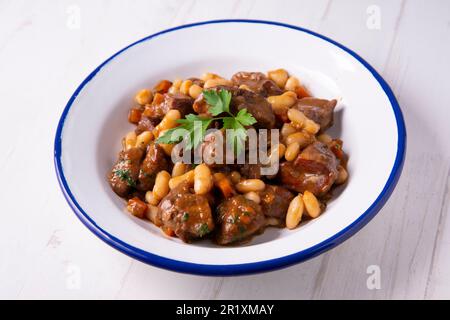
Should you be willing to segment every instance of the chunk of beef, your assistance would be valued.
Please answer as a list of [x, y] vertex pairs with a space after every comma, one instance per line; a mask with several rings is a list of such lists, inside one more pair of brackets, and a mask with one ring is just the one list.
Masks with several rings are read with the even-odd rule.
[[138, 179], [139, 173], [139, 168], [143, 157], [144, 151], [139, 148], [130, 148], [130, 149], [123, 151], [119, 153], [119, 158], [111, 171], [108, 176], [110, 184], [114, 192], [121, 197], [125, 197], [129, 195], [132, 191], [136, 185]]
[[163, 230], [172, 230], [182, 241], [187, 242], [204, 237], [214, 229], [214, 222], [207, 196], [201, 195], [193, 194], [188, 184], [183, 183], [171, 190], [166, 197], [162, 199], [159, 205], [162, 225]]
[[218, 225], [221, 227], [217, 230], [216, 239], [217, 243], [223, 245], [239, 242], [247, 239], [251, 236], [264, 228], [265, 224], [265, 218], [263, 213], [262, 213], [260, 205], [248, 199], [241, 195], [238, 195], [227, 199], [221, 203], [217, 209], [217, 215]]
[[[271, 132], [270, 129], [267, 133], [266, 139], [262, 139], [262, 136], [258, 136], [258, 141], [255, 143], [249, 139], [246, 141], [245, 148], [245, 164], [237, 164], [235, 170], [239, 171], [243, 177], [251, 179], [259, 179], [263, 176], [266, 178], [273, 178], [273, 171], [268, 169], [272, 166], [269, 158], [263, 158], [264, 153], [268, 157], [270, 153], [272, 141], [271, 140]], [[257, 159], [253, 158], [257, 155]], [[276, 176], [277, 170], [274, 172]]]
[[275, 95], [280, 95], [283, 91], [271, 80], [267, 78], [267, 76], [262, 73], [258, 72], [238, 72], [232, 76], [231, 80], [238, 86], [242, 85], [246, 85], [250, 90], [256, 93], [260, 94], [265, 97]]
[[[245, 152], [245, 164], [237, 164], [236, 155], [234, 158], [234, 163], [227, 164], [227, 156], [234, 154], [230, 144], [227, 144], [227, 138], [223, 131], [217, 129], [216, 131], [206, 134], [200, 146], [200, 152], [201, 152], [203, 161], [211, 168], [217, 170], [224, 171], [224, 169], [240, 171], [242, 175], [248, 178], [261, 178], [260, 169], [262, 165], [260, 163], [254, 164], [249, 163], [249, 152], [248, 142], [246, 145], [246, 149], [242, 152]], [[258, 153], [257, 149], [253, 152]]]
[[231, 103], [231, 112], [236, 113], [240, 110], [246, 108], [250, 114], [252, 114], [257, 121], [254, 128], [264, 128], [269, 129], [274, 128], [275, 124], [275, 116], [272, 109], [271, 104], [262, 96], [253, 92], [246, 90], [239, 89], [233, 97]]
[[171, 109], [176, 109], [180, 111], [182, 117], [183, 117], [188, 114], [193, 112], [192, 106], [193, 102], [193, 99], [189, 96], [180, 93], [176, 93], [174, 94], [166, 94], [165, 97], [163, 104], [164, 115]]
[[167, 93], [163, 95], [164, 98], [160, 101], [153, 102], [152, 104], [146, 106], [145, 110], [143, 115], [151, 119], [162, 119], [167, 112], [172, 109], [176, 109], [180, 111], [182, 117], [186, 116], [185, 115], [193, 112], [192, 105], [194, 100], [189, 96], [179, 93], [171, 94]]
[[338, 163], [336, 158], [334, 154], [330, 149], [327, 144], [317, 141], [311, 144], [300, 153], [299, 158], [306, 160], [316, 161], [325, 165], [331, 171], [337, 171], [337, 167]]
[[333, 113], [337, 103], [337, 100], [327, 100], [308, 97], [306, 98], [300, 99], [294, 107], [295, 108], [303, 112], [306, 116], [314, 121], [320, 125], [322, 132], [333, 125]]
[[238, 165], [239, 169], [239, 171], [243, 177], [247, 178], [248, 179], [260, 179], [261, 177], [261, 169], [262, 165], [258, 163], [257, 164], [253, 164], [245, 163], [246, 164]]
[[138, 180], [137, 188], [142, 191], [147, 191], [152, 189], [155, 182], [156, 176], [160, 171], [169, 169], [169, 164], [165, 157], [165, 154], [162, 148], [158, 145], [152, 142], [151, 142], [147, 149], [147, 152], [145, 157], [140, 168]]
[[315, 142], [303, 150], [297, 158], [292, 162], [285, 162], [280, 165], [280, 175], [283, 185], [292, 190], [298, 192], [303, 192], [307, 190], [313, 193], [317, 196], [323, 196], [331, 187], [337, 178], [338, 170], [338, 161], [333, 153], [326, 144], [319, 142]]
[[276, 218], [283, 222], [285, 221], [286, 214], [290, 203], [293, 198], [294, 198], [294, 194], [287, 189], [283, 187], [274, 185], [266, 185], [266, 189], [260, 192], [261, 205], [263, 213], [267, 216]]
[[226, 138], [222, 131], [219, 130], [206, 134], [200, 146], [200, 150], [202, 155], [203, 161], [207, 164], [212, 168], [221, 168], [226, 166]]
[[149, 117], [143, 116], [142, 116], [136, 127], [135, 131], [137, 135], [145, 131], [153, 131], [158, 122], [157, 120], [148, 118]]

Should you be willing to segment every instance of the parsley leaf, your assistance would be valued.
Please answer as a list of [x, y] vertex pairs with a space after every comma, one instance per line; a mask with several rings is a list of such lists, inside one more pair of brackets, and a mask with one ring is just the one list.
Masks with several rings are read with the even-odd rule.
[[212, 116], [216, 116], [224, 112], [229, 113], [229, 103], [230, 105], [232, 95], [231, 92], [222, 89], [217, 92], [213, 90], [207, 90], [203, 91], [203, 95], [206, 101], [209, 106], [208, 111]]
[[173, 144], [177, 143], [182, 140], [182, 137], [173, 137], [173, 133], [174, 135], [180, 127], [176, 127], [165, 131], [165, 133], [156, 140], [156, 143], [161, 144]]
[[238, 121], [243, 125], [246, 126], [255, 124], [257, 122], [255, 118], [250, 114], [246, 108], [244, 108], [239, 111], [235, 118]]
[[174, 144], [182, 141], [185, 137], [186, 134], [190, 137], [187, 140], [186, 150], [195, 149], [202, 141], [206, 131], [213, 119], [200, 117], [200, 116], [192, 114], [188, 114], [185, 119], [180, 119], [176, 121], [182, 125], [168, 130], [161, 136], [156, 140], [156, 143], [161, 144]]
[[210, 232], [208, 225], [206, 223], [202, 223], [204, 224], [201, 224], [198, 230], [199, 236], [202, 237]]

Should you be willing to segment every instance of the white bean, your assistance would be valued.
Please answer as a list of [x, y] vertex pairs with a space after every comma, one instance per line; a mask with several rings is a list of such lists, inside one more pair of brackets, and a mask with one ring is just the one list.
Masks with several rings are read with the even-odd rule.
[[286, 216], [286, 227], [289, 229], [293, 229], [297, 227], [301, 220], [303, 214], [304, 208], [304, 204], [301, 193], [295, 197], [295, 198], [291, 200]]

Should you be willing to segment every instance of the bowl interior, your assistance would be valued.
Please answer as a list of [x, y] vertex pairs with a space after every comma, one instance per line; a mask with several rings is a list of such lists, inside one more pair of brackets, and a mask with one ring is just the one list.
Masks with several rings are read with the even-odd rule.
[[[236, 22], [199, 25], [161, 34], [132, 46], [109, 61], [86, 83], [74, 100], [67, 115], [62, 132], [61, 163], [68, 187], [79, 205], [97, 227], [129, 245], [166, 258], [186, 262], [213, 265], [226, 265], [256, 262], [283, 257], [312, 247], [330, 238], [356, 221], [377, 199], [384, 187], [394, 166], [397, 152], [398, 134], [395, 116], [388, 98], [377, 80], [357, 59], [335, 45], [308, 33], [279, 26]], [[339, 137], [344, 141], [344, 149], [349, 155], [349, 181], [329, 203], [324, 214], [294, 230], [270, 228], [244, 246], [223, 248], [206, 241], [187, 245], [176, 239], [165, 237], [160, 230], [151, 224], [132, 217], [124, 209], [124, 202], [113, 193], [105, 177], [117, 158], [122, 137], [134, 128], [127, 121], [127, 114], [136, 90], [151, 87], [160, 80], [198, 76], [205, 72], [213, 72], [228, 77], [238, 71], [265, 71], [283, 67], [298, 77], [318, 98], [339, 98], [334, 127], [328, 131], [332, 136]]]

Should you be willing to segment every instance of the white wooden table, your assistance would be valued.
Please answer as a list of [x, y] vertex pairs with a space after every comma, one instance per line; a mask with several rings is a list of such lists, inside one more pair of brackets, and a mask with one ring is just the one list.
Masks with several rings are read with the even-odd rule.
[[[245, 299], [396, 298], [450, 298], [450, 79], [450, 1], [393, 0], [249, 1], [164, 0], [158, 1], [49, 1], [0, 0], [0, 131], [2, 139], [0, 155], [0, 200], [2, 205], [0, 228], [0, 298], [72, 298], [205, 299], [228, 298]], [[99, 240], [82, 225], [68, 207], [58, 187], [53, 166], [53, 137], [61, 111], [77, 85], [102, 61], [129, 43], [160, 30], [186, 23], [222, 18], [242, 18], [275, 20], [306, 27], [330, 37], [355, 50], [377, 69], [392, 87], [403, 109], [408, 131], [408, 149], [403, 175], [389, 202], [374, 220], [348, 241], [329, 252], [305, 263], [279, 271], [251, 276], [224, 278], [190, 276], [157, 269], [134, 260], [114, 250]], [[379, 272], [379, 287], [370, 281]]]

